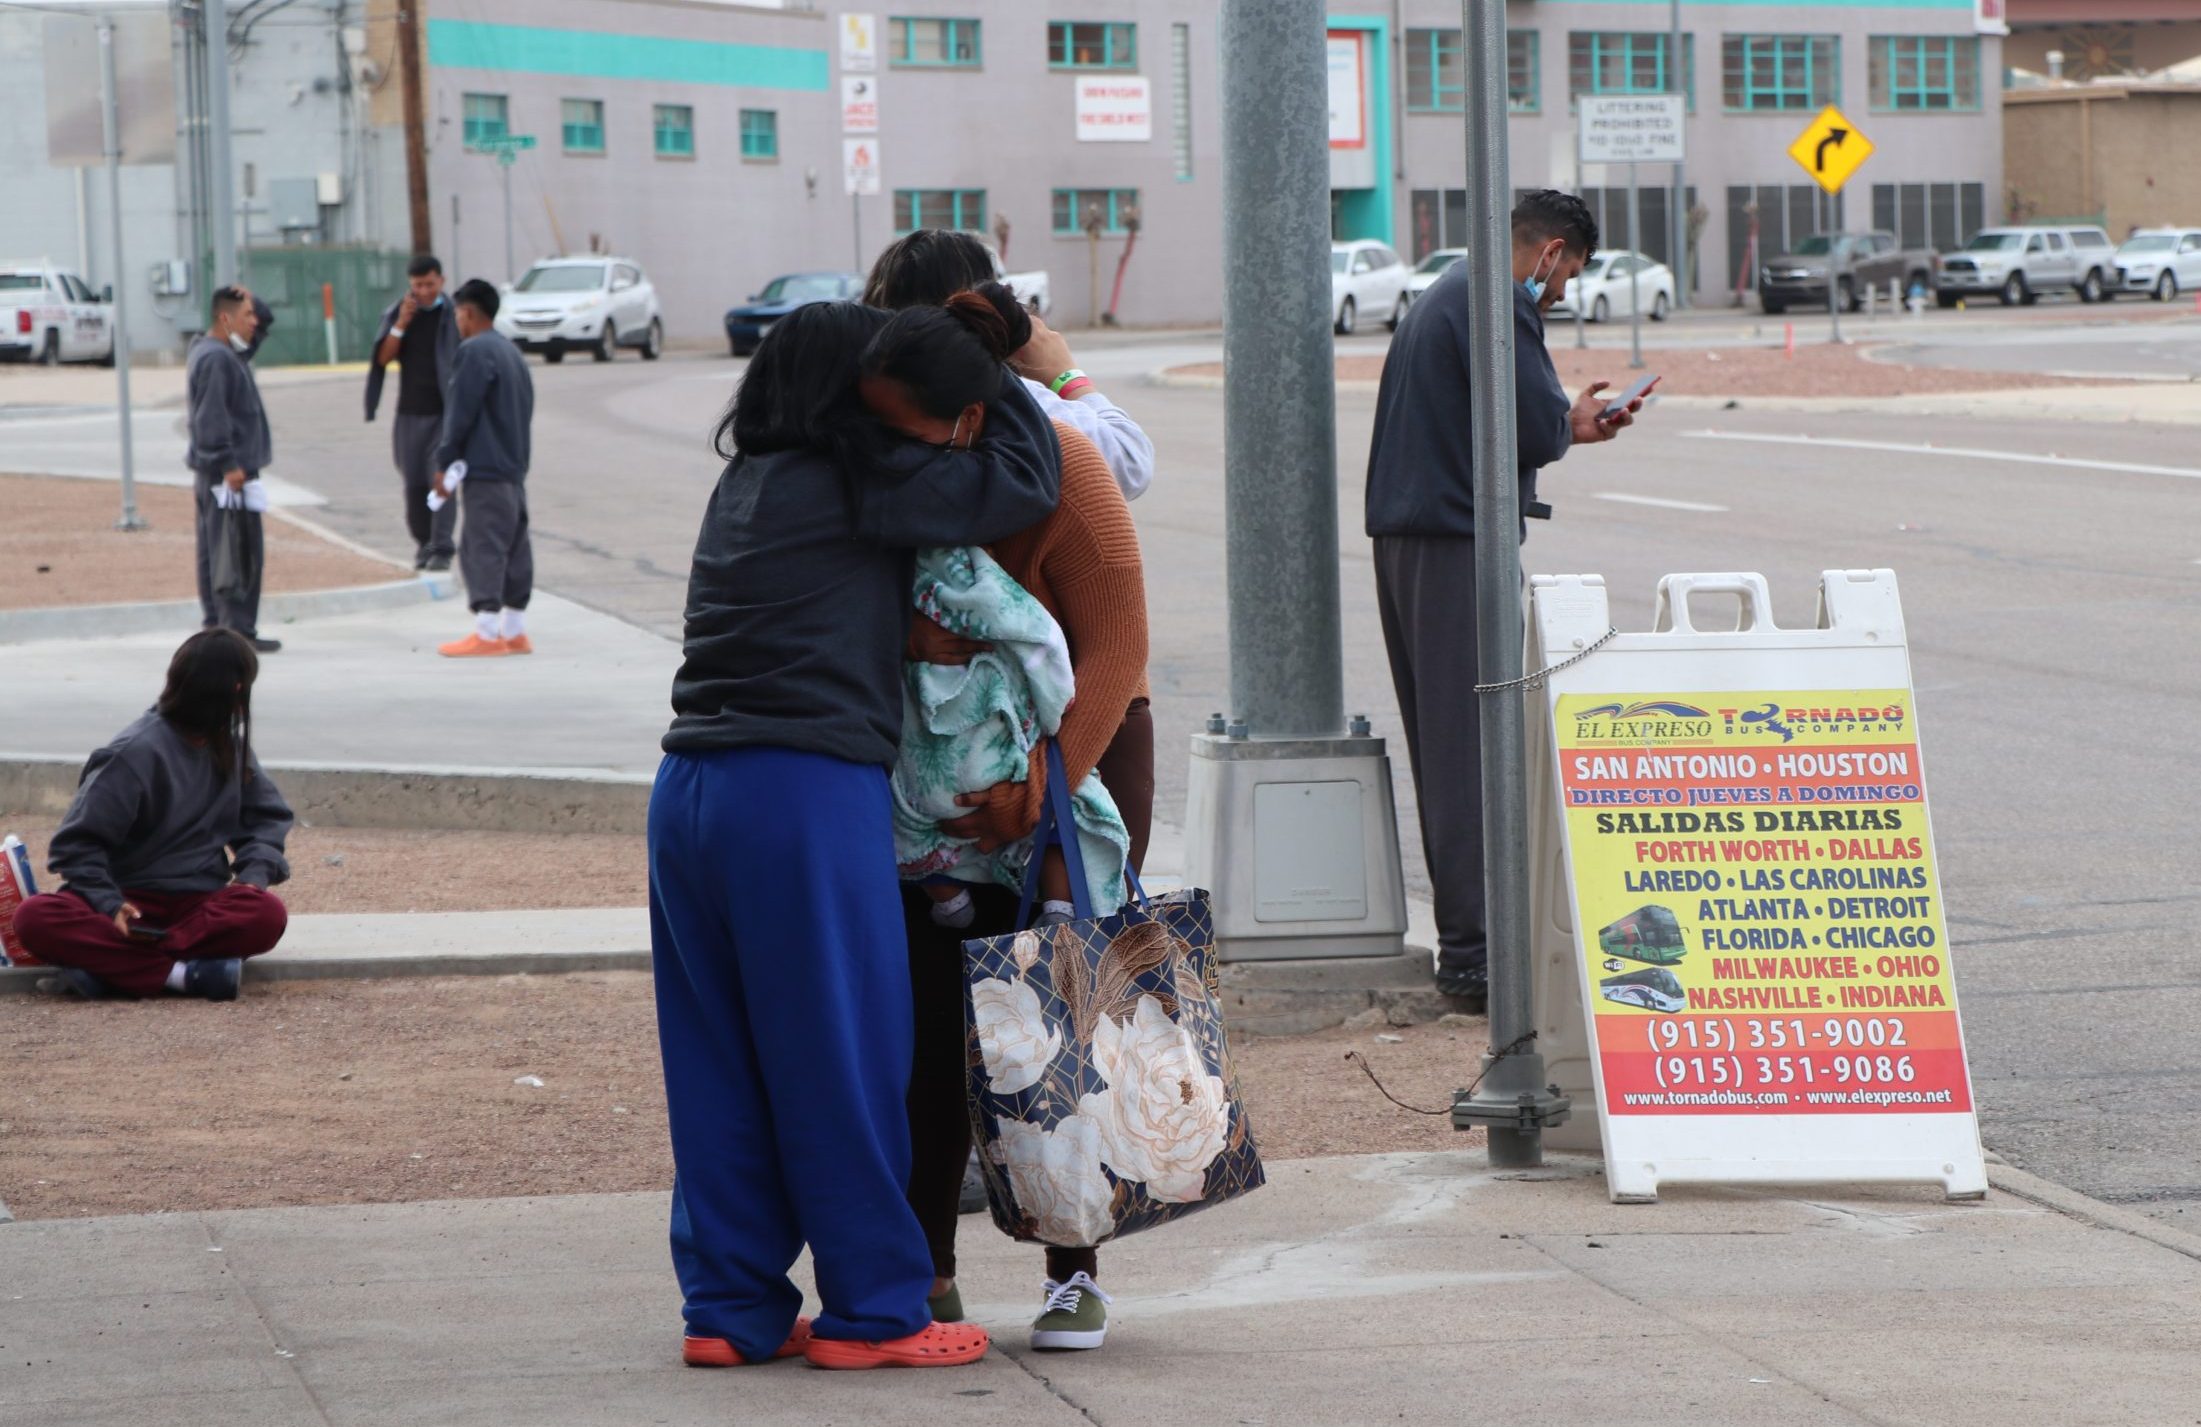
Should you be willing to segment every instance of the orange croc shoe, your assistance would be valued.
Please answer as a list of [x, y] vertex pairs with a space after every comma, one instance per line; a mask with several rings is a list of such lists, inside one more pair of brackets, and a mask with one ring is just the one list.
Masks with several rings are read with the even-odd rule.
[[509, 645], [503, 640], [485, 640], [476, 632], [460, 640], [438, 646], [438, 653], [445, 657], [459, 658], [482, 657], [503, 657], [510, 653]]
[[534, 651], [529, 635], [523, 633], [503, 640], [507, 653], [511, 655], [531, 655]]
[[987, 1330], [972, 1324], [950, 1324], [935, 1322], [916, 1334], [896, 1340], [873, 1342], [812, 1338], [803, 1354], [814, 1368], [850, 1370], [890, 1367], [948, 1367], [971, 1364], [983, 1357], [991, 1343]]
[[[688, 1335], [684, 1337], [682, 1357], [687, 1366], [712, 1368], [749, 1365], [749, 1360], [726, 1339]], [[812, 1340], [810, 1318], [798, 1318], [790, 1337], [773, 1356], [775, 1360], [802, 1355]]]

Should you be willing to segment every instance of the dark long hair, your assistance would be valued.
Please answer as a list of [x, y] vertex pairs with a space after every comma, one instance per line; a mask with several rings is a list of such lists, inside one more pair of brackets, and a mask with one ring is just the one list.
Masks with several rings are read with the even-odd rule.
[[250, 696], [258, 671], [257, 654], [248, 640], [231, 629], [215, 628], [202, 631], [185, 640], [172, 657], [164, 688], [156, 707], [161, 717], [181, 732], [204, 743], [225, 780], [242, 770], [250, 776]]
[[862, 375], [888, 378], [904, 386], [921, 410], [936, 418], [952, 418], [974, 402], [989, 401], [1001, 393], [1005, 360], [1031, 340], [1031, 316], [1006, 286], [989, 280], [974, 290], [951, 294], [941, 306], [910, 307], [894, 313], [863, 354]]
[[994, 268], [990, 250], [972, 233], [942, 229], [918, 229], [897, 240], [881, 253], [871, 270], [863, 296], [865, 304], [891, 310], [920, 306], [940, 306], [957, 293], [969, 291], [993, 280]]
[[887, 314], [858, 304], [844, 302], [804, 306], [777, 321], [762, 341], [714, 433], [714, 449], [729, 461], [738, 453], [761, 454], [786, 449], [808, 449], [844, 459], [870, 439], [875, 426], [855, 394], [865, 348], [888, 321]]

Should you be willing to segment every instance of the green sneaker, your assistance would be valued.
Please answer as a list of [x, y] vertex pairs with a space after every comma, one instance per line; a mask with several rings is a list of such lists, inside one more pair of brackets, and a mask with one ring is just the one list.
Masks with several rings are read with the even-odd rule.
[[1034, 1321], [1029, 1345], [1036, 1350], [1088, 1350], [1102, 1347], [1107, 1333], [1107, 1304], [1112, 1301], [1085, 1272], [1080, 1270], [1066, 1284], [1048, 1280], [1044, 1284], [1045, 1302], [1041, 1315]]
[[959, 1286], [951, 1283], [950, 1287], [940, 1295], [928, 1298], [928, 1307], [935, 1322], [952, 1324], [965, 1322], [964, 1308], [960, 1296]]

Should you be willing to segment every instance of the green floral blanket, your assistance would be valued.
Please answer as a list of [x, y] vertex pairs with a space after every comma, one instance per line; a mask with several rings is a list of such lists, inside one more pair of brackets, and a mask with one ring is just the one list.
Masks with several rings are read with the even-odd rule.
[[[904, 667], [904, 721], [899, 756], [892, 778], [897, 861], [905, 881], [940, 877], [1021, 888], [1032, 849], [1031, 838], [989, 854], [944, 833], [939, 824], [967, 814], [955, 797], [1030, 776], [1032, 748], [1058, 732], [1075, 690], [1067, 644], [1053, 616], [980, 548], [958, 547], [919, 551], [914, 586], [914, 607], [950, 631], [994, 646], [965, 666], [907, 662]], [[1071, 796], [1095, 916], [1109, 916], [1122, 905], [1129, 835], [1112, 799], [1098, 777], [1089, 773]]]

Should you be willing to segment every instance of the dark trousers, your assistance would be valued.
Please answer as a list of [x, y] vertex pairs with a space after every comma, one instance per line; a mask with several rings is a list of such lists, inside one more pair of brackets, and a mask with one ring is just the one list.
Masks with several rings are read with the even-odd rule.
[[[203, 621], [207, 627], [223, 626], [255, 638], [264, 569], [264, 541], [263, 518], [258, 512], [224, 512], [215, 505], [214, 491], [223, 484], [223, 471], [199, 471], [195, 473], [196, 520], [196, 579]], [[213, 587], [212, 551], [217, 519], [233, 519], [241, 517], [245, 523], [247, 556], [252, 572], [248, 590], [219, 597]], [[248, 481], [258, 474], [248, 472]]]
[[1477, 684], [1475, 546], [1469, 537], [1378, 536], [1373, 543], [1380, 616], [1415, 787], [1425, 861], [1432, 886], [1441, 973], [1459, 974], [1487, 967], [1480, 718]]
[[216, 891], [189, 893], [127, 891], [124, 898], [138, 908], [147, 924], [168, 927], [167, 935], [155, 944], [126, 937], [110, 918], [68, 889], [30, 898], [17, 909], [15, 927], [25, 949], [42, 963], [86, 970], [114, 989], [138, 996], [158, 995], [176, 961], [227, 957], [250, 958], [274, 949], [287, 928], [287, 909], [275, 894], [244, 884], [234, 884]]
[[880, 1341], [914, 1334], [929, 1324], [930, 1256], [904, 1193], [911, 1151], [905, 1104], [912, 1056], [912, 1002], [899, 920], [887, 771], [808, 752], [751, 746], [663, 758], [648, 812], [648, 862], [656, 997], [675, 1172], [670, 1241], [690, 1333], [727, 1339], [751, 1362], [767, 1361], [788, 1339], [802, 1296], [787, 1274], [807, 1241], [823, 1306], [813, 1330], [825, 1338]]
[[[931, 919], [932, 900], [917, 886], [902, 889], [916, 1027], [916, 1047], [908, 1099], [913, 1156], [907, 1196], [925, 1232], [937, 1277], [955, 1278], [960, 1192], [973, 1138], [967, 1090], [968, 1049], [962, 941], [1014, 932], [1018, 895], [1002, 887], [971, 887], [977, 911], [970, 929], [943, 928]], [[1097, 769], [1132, 834], [1132, 869], [1141, 868], [1151, 828], [1153, 797], [1153, 723], [1147, 699], [1136, 699]], [[1097, 1278], [1098, 1260], [1095, 1248], [1049, 1248], [1045, 1253], [1047, 1277], [1062, 1283], [1081, 1270]]]
[[459, 497], [465, 510], [459, 543], [459, 566], [468, 591], [470, 609], [475, 611], [526, 610], [532, 594], [533, 563], [526, 492], [521, 482], [469, 477], [460, 484]]
[[448, 559], [454, 555], [459, 509], [457, 502], [447, 501], [440, 510], [430, 511], [426, 503], [435, 472], [433, 459], [443, 423], [441, 416], [399, 414], [394, 417], [392, 425], [393, 460], [402, 478], [405, 523], [416, 547], [416, 560], [422, 563], [433, 556]]

